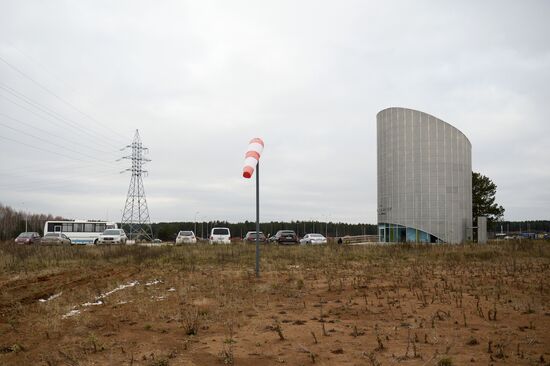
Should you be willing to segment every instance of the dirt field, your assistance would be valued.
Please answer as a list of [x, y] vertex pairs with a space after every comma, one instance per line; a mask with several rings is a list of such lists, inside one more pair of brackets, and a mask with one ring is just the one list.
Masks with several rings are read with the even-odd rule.
[[39, 248], [0, 244], [0, 365], [224, 365], [466, 365], [550, 365], [550, 242], [523, 242], [486, 245], [445, 246], [263, 247], [262, 275], [259, 280], [253, 276], [254, 248], [250, 245], [163, 247], [62, 247]]

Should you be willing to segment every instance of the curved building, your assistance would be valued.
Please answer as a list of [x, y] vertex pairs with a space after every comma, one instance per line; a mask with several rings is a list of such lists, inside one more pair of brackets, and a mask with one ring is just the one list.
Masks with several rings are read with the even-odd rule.
[[463, 133], [451, 125], [431, 115], [415, 110], [403, 108], [388, 108], [377, 113], [378, 210], [379, 240], [383, 242], [434, 242], [460, 243], [471, 239], [472, 215], [472, 194], [471, 143]]

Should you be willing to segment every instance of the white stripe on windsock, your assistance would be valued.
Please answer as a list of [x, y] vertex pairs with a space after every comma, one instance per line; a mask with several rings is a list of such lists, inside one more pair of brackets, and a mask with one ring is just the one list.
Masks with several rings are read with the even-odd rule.
[[243, 170], [243, 177], [247, 178], [251, 178], [263, 150], [263, 141], [259, 138], [255, 138], [249, 141], [249, 145], [247, 151], [245, 155], [245, 160]]
[[260, 156], [263, 150], [263, 146], [261, 144], [257, 143], [253, 143], [249, 144], [247, 152], [248, 151], [257, 151]]
[[252, 157], [248, 157], [245, 159], [244, 166], [246, 166], [255, 167], [259, 161]]

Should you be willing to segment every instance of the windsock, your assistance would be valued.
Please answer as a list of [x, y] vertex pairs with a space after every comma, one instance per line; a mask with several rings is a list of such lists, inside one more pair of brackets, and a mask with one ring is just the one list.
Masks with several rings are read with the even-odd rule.
[[259, 161], [262, 152], [264, 147], [264, 141], [260, 138], [254, 138], [250, 140], [248, 148], [246, 153], [245, 158], [243, 170], [243, 178], [251, 178], [255, 168]]

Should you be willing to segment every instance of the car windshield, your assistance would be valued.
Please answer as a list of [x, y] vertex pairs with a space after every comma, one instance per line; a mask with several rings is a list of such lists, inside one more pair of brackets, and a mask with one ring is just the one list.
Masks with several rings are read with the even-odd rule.
[[309, 237], [317, 238], [321, 238], [324, 237], [320, 234], [309, 234]]
[[294, 232], [292, 231], [281, 231], [281, 234], [284, 235], [294, 235]]
[[19, 237], [24, 238], [32, 237], [33, 235], [33, 233], [31, 232], [23, 232], [25, 233], [21, 233], [19, 236]]
[[213, 231], [213, 235], [229, 235], [229, 230], [226, 228], [214, 228]]
[[58, 233], [49, 233], [45, 234], [45, 237], [58, 237], [61, 235]]
[[119, 235], [120, 233], [121, 232], [117, 229], [107, 229], [109, 230], [105, 230], [103, 234], [106, 235]]
[[191, 231], [180, 231], [179, 234], [179, 236], [192, 236], [193, 234], [193, 232]]
[[[256, 234], [256, 232], [252, 231], [250, 232], [249, 233], [248, 231], [247, 236], [255, 236]], [[259, 232], [259, 236], [263, 236], [264, 235], [263, 232]]]

